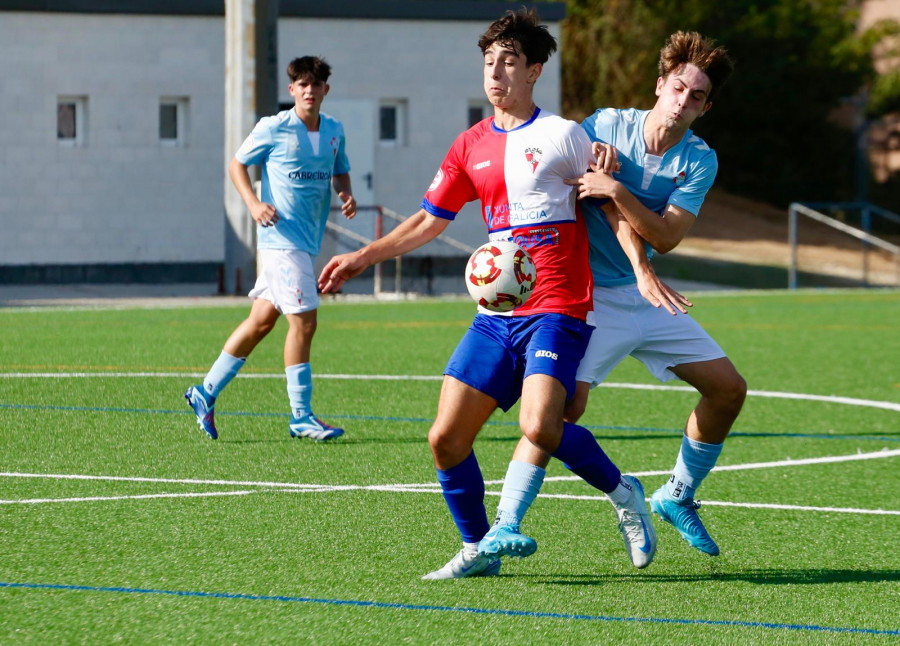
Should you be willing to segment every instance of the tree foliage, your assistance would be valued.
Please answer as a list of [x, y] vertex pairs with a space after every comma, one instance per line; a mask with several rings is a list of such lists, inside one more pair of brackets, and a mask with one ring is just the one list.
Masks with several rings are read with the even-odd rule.
[[[579, 121], [599, 106], [652, 108], [658, 55], [667, 35], [677, 30], [696, 30], [724, 45], [736, 63], [735, 73], [714, 98], [713, 109], [694, 124], [694, 130], [716, 149], [720, 163], [718, 186], [780, 205], [795, 200], [821, 201], [853, 198], [857, 174], [854, 131], [834, 118], [841, 109], [853, 117], [853, 106], [847, 101], [875, 78], [871, 52], [881, 37], [873, 33], [857, 34], [858, 0], [685, 0], [675, 3], [664, 0], [568, 0], [563, 32], [563, 114]], [[885, 106], [896, 96], [887, 88]]]

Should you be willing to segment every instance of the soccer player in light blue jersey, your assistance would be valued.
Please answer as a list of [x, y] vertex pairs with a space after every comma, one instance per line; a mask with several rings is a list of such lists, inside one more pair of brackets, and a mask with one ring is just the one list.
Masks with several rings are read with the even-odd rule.
[[[248, 297], [254, 300], [248, 317], [233, 331], [202, 384], [191, 387], [185, 394], [202, 429], [214, 440], [219, 436], [214, 421], [214, 404], [219, 394], [239, 372], [252, 350], [271, 331], [282, 313], [289, 324], [284, 346], [284, 358], [288, 394], [292, 416], [289, 426], [290, 436], [326, 440], [341, 436], [344, 430], [328, 425], [314, 415], [311, 404], [313, 390], [310, 360], [312, 339], [316, 330], [319, 299], [313, 265], [321, 245], [330, 209], [332, 187], [339, 197], [343, 215], [352, 219], [358, 207], [352, 193], [343, 125], [319, 110], [329, 88], [330, 67], [322, 58], [307, 56], [293, 60], [288, 66], [289, 92], [294, 99], [294, 108], [260, 120], [229, 164], [229, 174], [257, 225], [260, 274]], [[258, 199], [247, 171], [249, 165], [261, 165], [261, 194]]]
[[[659, 301], [643, 289], [645, 277], [637, 273], [617, 240], [617, 222], [627, 222], [643, 240], [648, 252], [666, 253], [678, 245], [692, 226], [719, 167], [715, 154], [704, 141], [692, 133], [690, 126], [711, 107], [711, 97], [732, 72], [733, 64], [725, 50], [697, 33], [678, 32], [670, 36], [660, 54], [655, 106], [650, 111], [599, 109], [581, 124], [593, 140], [598, 169], [569, 182], [577, 187], [588, 225], [596, 327], [578, 371], [576, 393], [567, 405], [566, 420], [576, 422], [584, 412], [590, 389], [600, 384], [628, 354], [640, 360], [661, 382], [679, 378], [694, 386], [702, 396], [687, 420], [677, 460], [669, 481], [650, 496], [650, 509], [676, 528], [689, 545], [715, 557], [720, 551], [698, 516], [694, 494], [719, 457], [725, 439], [741, 409], [746, 393], [746, 383], [715, 341], [685, 311], [686, 300]], [[549, 456], [524, 438], [518, 445], [506, 476], [496, 521], [478, 549], [488, 555], [519, 555], [534, 539], [519, 533], [519, 523], [540, 489]]]

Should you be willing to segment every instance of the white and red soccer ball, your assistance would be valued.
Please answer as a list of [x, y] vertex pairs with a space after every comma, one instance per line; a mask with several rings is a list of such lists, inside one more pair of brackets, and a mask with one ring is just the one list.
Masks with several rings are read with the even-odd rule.
[[536, 284], [536, 270], [531, 256], [517, 244], [511, 241], [488, 242], [474, 251], [466, 264], [465, 280], [469, 294], [481, 306], [494, 312], [508, 312], [524, 304], [531, 294]]

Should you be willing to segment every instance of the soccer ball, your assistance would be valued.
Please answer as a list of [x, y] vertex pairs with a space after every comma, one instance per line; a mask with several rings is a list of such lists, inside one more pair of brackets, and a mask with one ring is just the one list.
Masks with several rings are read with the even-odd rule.
[[531, 256], [516, 243], [509, 241], [488, 242], [477, 249], [468, 260], [465, 277], [468, 291], [471, 296], [480, 306], [495, 312], [508, 312], [522, 305], [530, 296], [536, 284], [536, 270]]

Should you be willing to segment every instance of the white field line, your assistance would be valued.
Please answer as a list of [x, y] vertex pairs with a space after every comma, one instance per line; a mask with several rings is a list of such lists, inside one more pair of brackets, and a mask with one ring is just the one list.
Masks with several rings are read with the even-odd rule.
[[[46, 379], [93, 378], [186, 378], [201, 379], [205, 377], [205, 373], [180, 372], [64, 372], [54, 373], [0, 372], [0, 379], [39, 378]], [[747, 395], [758, 397], [813, 401], [876, 408], [900, 412], [900, 403], [838, 396], [758, 390], [749, 390]], [[316, 374], [316, 379], [356, 380], [375, 381], [441, 381], [443, 376], [438, 375], [362, 375], [340, 374]], [[599, 386], [606, 388], [696, 393], [694, 387], [651, 384], [604, 383]], [[284, 373], [238, 374], [241, 379], [285, 379]]]
[[[797, 459], [788, 459], [779, 461], [718, 466], [713, 468], [713, 472], [731, 471], [798, 466], [845, 462], [874, 459], [879, 459], [900, 456], [900, 449], [889, 450], [884, 449], [868, 453], [859, 453], [842, 456], [831, 456], [815, 458]], [[672, 471], [644, 471], [630, 474], [640, 477], [650, 476], [669, 475]], [[572, 481], [579, 480], [579, 476], [554, 476], [547, 478], [543, 481]], [[486, 484], [499, 484], [504, 481], [486, 481]]]
[[[398, 493], [441, 493], [440, 487], [436, 483], [369, 485], [332, 485], [255, 481], [209, 480], [87, 475], [83, 474], [46, 474], [3, 472], [0, 477], [127, 482], [256, 487], [261, 488], [278, 489], [284, 492], [376, 491]], [[716, 467], [713, 471], [732, 471], [835, 463], [888, 458], [900, 456], [900, 450], [884, 450], [874, 452], [794, 460], [790, 459], [771, 462]], [[900, 510], [819, 507], [762, 503], [745, 503], [704, 501], [704, 505], [750, 508], [886, 515], [900, 515]], [[55, 502], [74, 502], [133, 499], [218, 496], [229, 495], [249, 495], [255, 491], [159, 494], [58, 499], [0, 500], [0, 504], [31, 504]], [[595, 501], [608, 499], [605, 495], [541, 494], [542, 498]], [[667, 475], [670, 471], [648, 471], [631, 474], [639, 476]], [[564, 481], [579, 480], [577, 476], [548, 477], [545, 481]], [[502, 480], [485, 481], [486, 486], [502, 484]], [[486, 491], [486, 495], [499, 497], [500, 491]]]
[[215, 492], [183, 493], [179, 494], [171, 493], [149, 494], [125, 496], [97, 496], [89, 497], [30, 499], [8, 500], [0, 500], [0, 505], [23, 504], [58, 503], [63, 502], [84, 502], [130, 500], [144, 499], [167, 498], [213, 497], [220, 496], [228, 496], [249, 495], [258, 492], [254, 491], [230, 491], [226, 492]]

